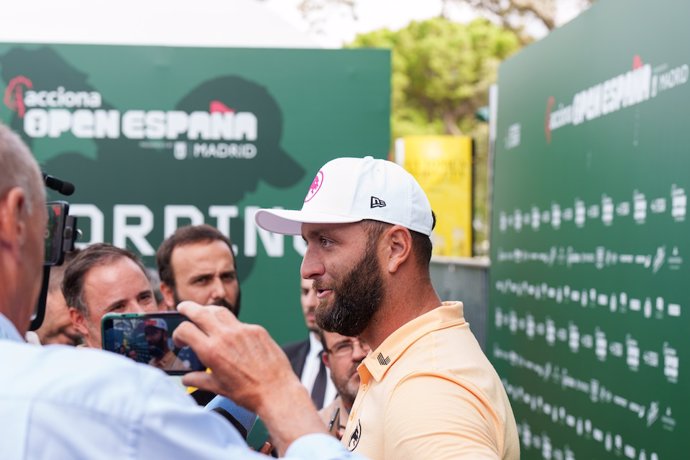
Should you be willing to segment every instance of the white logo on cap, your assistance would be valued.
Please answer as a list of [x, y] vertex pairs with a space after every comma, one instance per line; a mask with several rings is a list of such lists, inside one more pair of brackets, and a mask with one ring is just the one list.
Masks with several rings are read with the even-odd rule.
[[324, 175], [321, 169], [314, 178], [307, 194], [304, 201], [305, 203], [311, 200], [321, 188], [323, 183]]

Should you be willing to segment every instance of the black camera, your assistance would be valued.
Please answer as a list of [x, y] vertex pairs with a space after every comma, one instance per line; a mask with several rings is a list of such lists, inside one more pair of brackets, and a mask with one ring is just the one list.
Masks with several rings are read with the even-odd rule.
[[[50, 267], [61, 265], [64, 260], [65, 253], [73, 250], [78, 233], [76, 226], [76, 217], [69, 215], [69, 204], [65, 201], [51, 201], [46, 204], [48, 217], [44, 240], [45, 250], [42, 285], [41, 291], [35, 311], [31, 321], [30, 330], [37, 330], [41, 325], [45, 315], [45, 306], [49, 282]], [[46, 187], [55, 190], [64, 195], [71, 195], [75, 189], [73, 184], [43, 173], [43, 177]]]
[[44, 242], [45, 246], [45, 253], [44, 266], [57, 266], [63, 263], [65, 253], [73, 251], [76, 238], [78, 233], [76, 227], [76, 217], [69, 215], [69, 204], [64, 201], [54, 201], [46, 203], [48, 218]]

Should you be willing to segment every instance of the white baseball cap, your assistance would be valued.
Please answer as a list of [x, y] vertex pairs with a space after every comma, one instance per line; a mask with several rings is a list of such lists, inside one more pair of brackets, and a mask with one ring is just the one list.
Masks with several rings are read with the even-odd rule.
[[168, 331], [168, 326], [165, 320], [161, 318], [147, 318], [144, 322], [144, 326], [147, 327], [152, 327], [167, 331]]
[[430, 204], [424, 192], [413, 176], [396, 163], [367, 156], [363, 158], [338, 158], [328, 162], [319, 170], [311, 184], [306, 196], [301, 210], [263, 209], [256, 212], [255, 219], [258, 226], [269, 231], [282, 234], [300, 235], [302, 223], [352, 223], [367, 219], [393, 224], [401, 225], [409, 229], [430, 236], [434, 223]]

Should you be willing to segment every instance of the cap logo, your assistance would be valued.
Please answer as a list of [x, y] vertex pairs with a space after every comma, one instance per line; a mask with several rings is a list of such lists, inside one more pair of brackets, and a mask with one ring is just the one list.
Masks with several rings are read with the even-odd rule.
[[370, 201], [370, 208], [384, 207], [386, 206], [386, 202], [381, 199], [374, 196], [371, 196]]
[[320, 170], [314, 178], [306, 196], [304, 201], [305, 203], [311, 200], [321, 188], [323, 183], [323, 172]]

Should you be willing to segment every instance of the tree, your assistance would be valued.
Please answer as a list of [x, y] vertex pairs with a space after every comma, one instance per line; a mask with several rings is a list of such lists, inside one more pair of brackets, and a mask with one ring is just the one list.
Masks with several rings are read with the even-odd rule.
[[445, 15], [450, 4], [465, 4], [471, 6], [476, 11], [498, 24], [516, 33], [524, 44], [531, 42], [535, 38], [528, 31], [527, 25], [537, 23], [543, 26], [548, 33], [559, 25], [558, 12], [558, 6], [564, 7], [568, 3], [578, 11], [586, 9], [595, 0], [442, 0], [442, 15]]
[[485, 19], [477, 19], [466, 25], [455, 23], [443, 18], [435, 18], [429, 20], [411, 23], [405, 28], [395, 32], [385, 29], [357, 36], [350, 47], [383, 47], [392, 49], [392, 101], [391, 126], [393, 139], [408, 135], [433, 134], [471, 135], [475, 140], [475, 194], [474, 207], [476, 238], [480, 248], [487, 238], [488, 218], [487, 199], [488, 145], [488, 124], [477, 120], [475, 115], [478, 109], [488, 104], [489, 86], [495, 82], [497, 68], [501, 61], [520, 48], [520, 42], [516, 34], [495, 25]]
[[474, 116], [477, 109], [488, 104], [488, 87], [495, 82], [497, 68], [500, 62], [519, 48], [519, 40], [515, 34], [498, 27], [483, 19], [477, 19], [466, 25], [455, 23], [443, 18], [435, 18], [429, 20], [411, 23], [405, 28], [395, 32], [385, 29], [357, 36], [351, 47], [382, 47], [392, 49], [392, 134], [394, 138], [410, 134], [460, 134], [471, 131], [476, 123]]
[[[499, 25], [516, 33], [522, 43], [526, 44], [556, 28], [569, 18], [560, 13], [567, 10], [577, 14], [591, 5], [596, 0], [442, 0], [438, 16], [453, 20], [452, 7], [470, 7], [479, 17], [484, 17]], [[303, 17], [314, 31], [319, 32], [329, 15], [336, 14], [347, 17], [356, 23], [359, 19], [358, 7], [362, 0], [300, 0], [297, 7]]]

